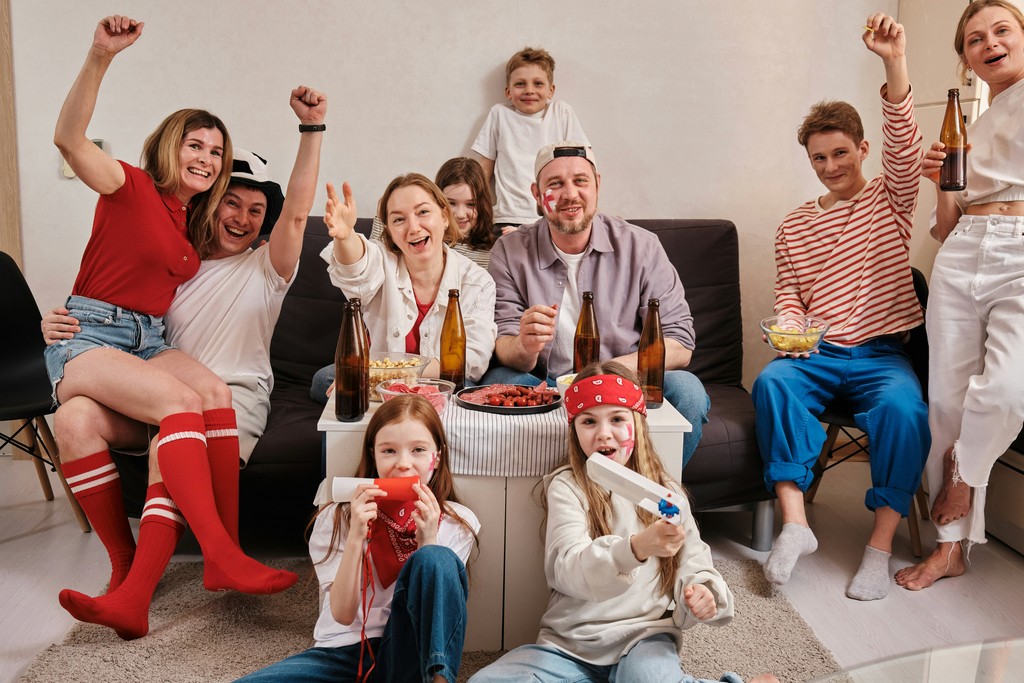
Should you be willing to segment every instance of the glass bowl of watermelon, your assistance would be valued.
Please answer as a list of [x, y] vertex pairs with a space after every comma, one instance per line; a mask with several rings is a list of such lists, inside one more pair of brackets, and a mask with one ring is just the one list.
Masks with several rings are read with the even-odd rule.
[[444, 413], [450, 401], [455, 388], [454, 383], [440, 379], [415, 377], [411, 378], [398, 378], [383, 381], [377, 385], [377, 391], [384, 402], [397, 396], [409, 394], [421, 395], [431, 403], [440, 415]]

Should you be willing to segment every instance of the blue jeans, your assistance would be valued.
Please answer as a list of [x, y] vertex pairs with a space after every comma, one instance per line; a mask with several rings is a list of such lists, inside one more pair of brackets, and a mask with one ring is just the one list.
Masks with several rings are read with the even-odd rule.
[[[404, 565], [396, 582], [391, 614], [381, 638], [367, 639], [377, 657], [370, 681], [390, 683], [420, 682], [441, 674], [451, 683], [456, 680], [461, 661], [466, 623], [467, 576], [463, 563], [451, 549], [436, 544], [417, 549]], [[277, 682], [329, 683], [354, 680], [359, 664], [360, 643], [342, 647], [314, 647], [250, 674], [238, 680], [253, 682]], [[370, 667], [369, 657], [364, 654], [363, 672]]]
[[175, 348], [164, 341], [165, 327], [162, 317], [140, 313], [99, 300], [73, 295], [67, 299], [66, 306], [70, 316], [79, 320], [81, 331], [70, 340], [62, 340], [45, 348], [44, 355], [45, 363], [56, 401], [56, 385], [63, 377], [65, 364], [82, 353], [95, 348], [114, 348], [148, 360], [160, 353]]
[[817, 418], [834, 398], [842, 398], [852, 406], [857, 427], [869, 437], [872, 487], [865, 496], [865, 505], [871, 510], [888, 506], [904, 516], [908, 514], [911, 499], [918, 489], [930, 442], [926, 407], [918, 379], [899, 341], [894, 338], [879, 338], [855, 347], [841, 347], [825, 343], [808, 358], [776, 358], [765, 367], [753, 385], [752, 396], [756, 413], [756, 433], [763, 461], [765, 486], [772, 492], [777, 481], [792, 481], [805, 492], [813, 481], [812, 469], [826, 440], [826, 431]]
[[335, 366], [332, 364], [319, 369], [314, 375], [311, 384], [310, 395], [313, 400], [321, 405], [326, 405], [328, 399], [327, 392], [328, 388], [334, 383], [335, 377]]
[[[708, 422], [708, 412], [711, 406], [710, 399], [700, 380], [690, 372], [683, 370], [665, 371], [664, 388], [664, 397], [692, 426], [692, 431], [684, 434], [682, 460], [684, 470], [698, 445], [701, 437], [703, 425]], [[480, 381], [481, 385], [500, 383], [534, 386], [539, 384], [540, 380], [534, 375], [502, 366], [497, 366], [488, 371]], [[548, 386], [555, 387], [555, 380], [549, 377], [547, 381]], [[678, 478], [680, 473], [669, 473]]]
[[[675, 640], [667, 634], [659, 634], [640, 641], [614, 665], [594, 665], [577, 659], [554, 647], [537, 645], [527, 645], [516, 648], [472, 676], [468, 683], [501, 683], [511, 681], [532, 681], [538, 683], [566, 683], [600, 681], [611, 683], [645, 683], [655, 681], [659, 683], [711, 683], [705, 679], [696, 679], [682, 671]], [[744, 683], [738, 675], [730, 672], [723, 674], [719, 681], [730, 683]]]

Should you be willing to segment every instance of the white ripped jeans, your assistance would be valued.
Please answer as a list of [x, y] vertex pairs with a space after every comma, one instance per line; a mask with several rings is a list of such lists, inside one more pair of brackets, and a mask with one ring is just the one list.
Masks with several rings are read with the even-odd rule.
[[968, 517], [937, 527], [939, 542], [967, 540], [978, 543], [985, 543], [984, 514], [986, 488], [991, 468], [1020, 432], [1024, 418], [1024, 217], [964, 215], [940, 248], [933, 266], [927, 312], [927, 328], [929, 343], [929, 424], [933, 440], [925, 471], [933, 501], [943, 482], [943, 455], [952, 445], [959, 477], [974, 489], [971, 511]]

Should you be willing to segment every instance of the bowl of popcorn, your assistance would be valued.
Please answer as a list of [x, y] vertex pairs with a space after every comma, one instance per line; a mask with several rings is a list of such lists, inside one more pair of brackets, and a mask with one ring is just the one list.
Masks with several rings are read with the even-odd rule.
[[389, 379], [377, 385], [377, 390], [383, 402], [387, 401], [397, 396], [410, 394], [422, 396], [430, 402], [440, 415], [444, 413], [450, 401], [456, 385], [449, 381], [438, 379], [417, 377], [412, 379], [406, 378]]
[[829, 324], [821, 317], [806, 315], [781, 315], [768, 317], [761, 321], [760, 326], [769, 344], [774, 350], [785, 353], [799, 354], [812, 352], [816, 350], [829, 328]]
[[429, 363], [430, 357], [408, 353], [384, 351], [371, 351], [370, 356], [369, 387], [371, 401], [380, 402], [381, 398], [377, 391], [377, 386], [382, 382], [394, 379], [402, 379], [413, 380], [419, 378]]
[[560, 395], [564, 398], [565, 393], [576, 377], [576, 373], [569, 373], [557, 377], [556, 382], [556, 388]]

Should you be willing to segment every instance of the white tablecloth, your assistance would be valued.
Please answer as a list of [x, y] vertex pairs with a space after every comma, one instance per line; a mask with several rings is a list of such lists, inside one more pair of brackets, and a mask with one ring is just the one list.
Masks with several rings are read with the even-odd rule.
[[533, 477], [546, 475], [565, 457], [567, 442], [567, 417], [564, 407], [543, 413], [528, 415], [506, 415], [466, 409], [452, 401], [442, 417], [450, 447], [452, 471], [456, 474], [484, 476]]

